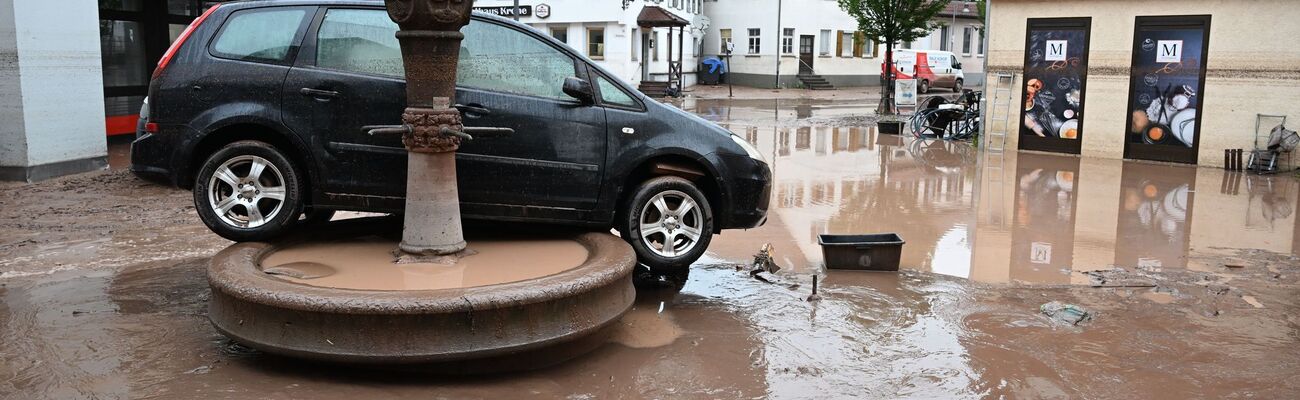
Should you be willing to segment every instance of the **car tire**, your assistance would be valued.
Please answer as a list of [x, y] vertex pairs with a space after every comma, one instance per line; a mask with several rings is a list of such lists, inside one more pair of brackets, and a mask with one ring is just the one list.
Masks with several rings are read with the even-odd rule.
[[963, 89], [963, 82], [961, 79], [957, 79], [954, 84], [953, 91], [955, 93], [961, 93]]
[[921, 80], [918, 84], [918, 91], [919, 93], [924, 94], [928, 93], [929, 89], [929, 84], [928, 80]]
[[295, 223], [303, 208], [301, 176], [287, 157], [271, 145], [256, 141], [238, 141], [225, 146], [208, 157], [200, 169], [192, 191], [195, 206], [201, 219], [215, 234], [234, 241], [266, 241], [283, 234]]
[[646, 181], [637, 188], [623, 209], [617, 228], [624, 238], [634, 249], [640, 262], [656, 274], [678, 274], [688, 270], [690, 265], [703, 255], [710, 242], [714, 227], [712, 211], [706, 197], [691, 181], [675, 176], [661, 176]]

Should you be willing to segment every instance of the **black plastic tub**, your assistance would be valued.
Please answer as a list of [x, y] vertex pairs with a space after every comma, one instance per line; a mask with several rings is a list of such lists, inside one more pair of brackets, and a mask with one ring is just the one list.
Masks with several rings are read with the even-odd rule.
[[905, 243], [901, 237], [893, 232], [882, 234], [848, 235], [819, 235], [818, 242], [821, 246], [826, 267], [832, 269], [867, 270], [882, 271], [897, 271], [899, 267], [902, 247]]

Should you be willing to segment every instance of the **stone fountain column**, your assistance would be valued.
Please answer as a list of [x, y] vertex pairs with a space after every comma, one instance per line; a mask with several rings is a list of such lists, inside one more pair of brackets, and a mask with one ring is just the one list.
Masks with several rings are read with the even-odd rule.
[[461, 42], [464, 36], [459, 30], [469, 22], [473, 0], [385, 0], [389, 17], [401, 28], [396, 34], [402, 53], [407, 85], [407, 107], [402, 116], [403, 143], [409, 152], [404, 228], [400, 249], [407, 253], [421, 255], [446, 255], [464, 250], [466, 245], [462, 231], [456, 175], [455, 153], [465, 135], [460, 112], [453, 108], [458, 57]]

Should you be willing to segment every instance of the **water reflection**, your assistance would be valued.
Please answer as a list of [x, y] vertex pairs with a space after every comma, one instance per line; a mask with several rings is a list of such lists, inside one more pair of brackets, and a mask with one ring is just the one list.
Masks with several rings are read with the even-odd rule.
[[[1088, 280], [1076, 272], [1119, 266], [1157, 268], [1206, 268], [1201, 259], [1239, 249], [1261, 249], [1277, 253], [1294, 253], [1300, 246], [1300, 228], [1296, 224], [1297, 181], [1289, 177], [1244, 175], [1215, 169], [1014, 152], [979, 163], [979, 151], [966, 144], [878, 134], [873, 127], [804, 126], [767, 126], [733, 121], [723, 125], [763, 150], [774, 171], [772, 208], [767, 226], [748, 231], [723, 233], [710, 248], [713, 257], [744, 262], [765, 241], [784, 249], [795, 270], [818, 270], [823, 260], [815, 238], [821, 234], [897, 232], [906, 240], [902, 267], [936, 272], [985, 282], [1082, 283]], [[1197, 188], [1220, 188], [1198, 192]]]

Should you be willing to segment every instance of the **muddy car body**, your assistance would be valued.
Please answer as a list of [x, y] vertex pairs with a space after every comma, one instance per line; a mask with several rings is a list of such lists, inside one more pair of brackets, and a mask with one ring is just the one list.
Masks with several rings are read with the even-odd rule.
[[[232, 240], [267, 240], [298, 222], [300, 215], [314, 219], [337, 210], [402, 212], [404, 201], [407, 153], [398, 136], [369, 136], [361, 126], [397, 123], [405, 103], [400, 54], [381, 1], [284, 1], [231, 2], [214, 7], [194, 22], [159, 62], [142, 115], [147, 119], [132, 146], [132, 171], [193, 191], [200, 214], [211, 229]], [[520, 23], [478, 12], [464, 31], [456, 99], [466, 126], [513, 127], [515, 135], [466, 141], [456, 155], [462, 214], [469, 219], [549, 223], [618, 229], [637, 251], [641, 262], [660, 269], [683, 268], [702, 254], [712, 234], [725, 229], [755, 227], [765, 222], [771, 171], [754, 148], [726, 130], [696, 116], [649, 99], [563, 43]], [[576, 78], [578, 85], [565, 85], [566, 78]]]

